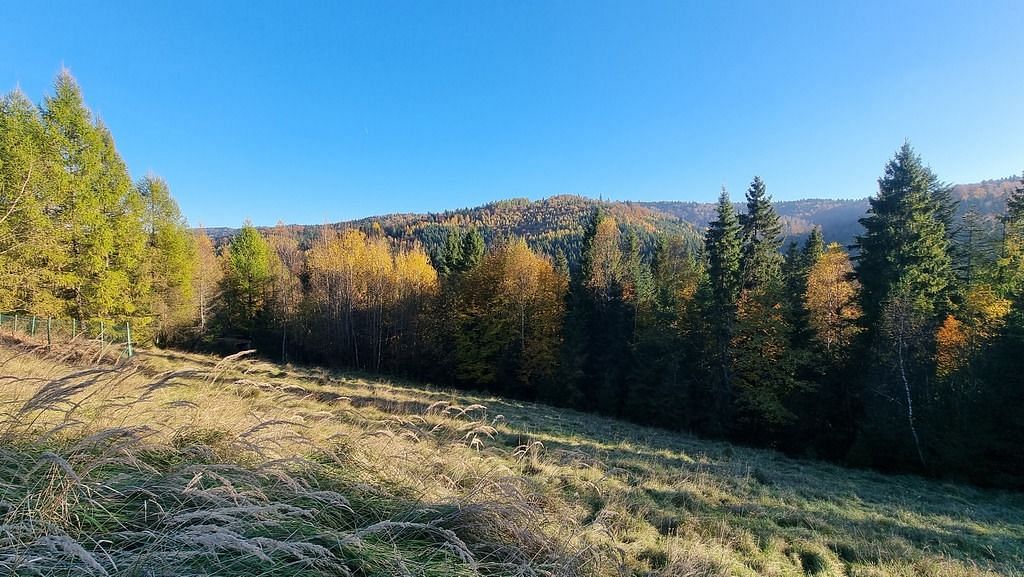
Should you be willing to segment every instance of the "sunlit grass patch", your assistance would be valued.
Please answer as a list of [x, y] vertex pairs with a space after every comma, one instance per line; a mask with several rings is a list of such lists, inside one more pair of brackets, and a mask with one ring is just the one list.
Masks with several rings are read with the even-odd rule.
[[286, 367], [244, 357], [225, 361], [201, 355], [147, 351], [123, 366], [95, 365], [89, 355], [34, 351], [7, 344], [0, 351], [0, 565], [20, 575], [430, 575], [889, 576], [1021, 575], [1024, 564], [1024, 500], [1019, 496], [901, 476], [885, 476], [638, 427], [571, 411], [318, 369]]

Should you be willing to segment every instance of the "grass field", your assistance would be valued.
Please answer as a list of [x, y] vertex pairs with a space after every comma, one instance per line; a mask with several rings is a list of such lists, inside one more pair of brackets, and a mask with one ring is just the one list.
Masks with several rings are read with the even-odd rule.
[[10, 341], [0, 344], [0, 570], [19, 575], [341, 575], [364, 576], [419, 575], [912, 576], [1024, 575], [1024, 496], [918, 479], [853, 470], [631, 425], [570, 411], [321, 370], [284, 367], [243, 357], [225, 359], [149, 350], [115, 366], [88, 342], [53, 350]]

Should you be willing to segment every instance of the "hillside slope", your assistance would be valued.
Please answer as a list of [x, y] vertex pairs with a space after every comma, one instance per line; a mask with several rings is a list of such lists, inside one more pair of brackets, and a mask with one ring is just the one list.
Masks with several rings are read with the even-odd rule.
[[91, 364], [102, 355], [86, 343], [55, 351], [9, 342], [0, 346], [0, 565], [19, 575], [416, 575], [951, 576], [1024, 574], [1024, 497], [907, 477], [891, 477], [730, 446], [549, 407], [249, 360], [146, 351], [119, 367]]
[[[512, 236], [524, 237], [533, 248], [551, 254], [561, 251], [571, 258], [577, 254], [586, 220], [595, 208], [602, 207], [616, 217], [620, 224], [635, 230], [648, 247], [657, 233], [680, 234], [692, 242], [697, 239], [714, 215], [715, 204], [711, 202], [673, 201], [638, 202], [597, 200], [571, 195], [562, 195], [539, 200], [515, 199], [493, 202], [479, 207], [424, 214], [390, 214], [326, 225], [288, 225], [289, 232], [308, 244], [323, 226], [341, 229], [355, 227], [368, 229], [378, 224], [391, 238], [419, 240], [430, 250], [442, 244], [446, 230], [453, 228], [477, 227], [489, 243]], [[849, 245], [862, 229], [858, 221], [870, 207], [867, 198], [859, 199], [805, 199], [773, 203], [783, 222], [785, 236], [795, 240], [803, 239], [815, 225], [821, 227], [826, 241]], [[973, 210], [989, 221], [1005, 212], [1006, 199], [1021, 182], [1016, 176], [968, 184], [957, 184], [952, 187], [952, 197], [960, 203], [960, 214]], [[216, 240], [231, 237], [237, 228], [210, 228], [206, 233]], [[744, 211], [745, 207], [737, 201], [737, 210]], [[742, 200], [738, 192], [734, 200]]]

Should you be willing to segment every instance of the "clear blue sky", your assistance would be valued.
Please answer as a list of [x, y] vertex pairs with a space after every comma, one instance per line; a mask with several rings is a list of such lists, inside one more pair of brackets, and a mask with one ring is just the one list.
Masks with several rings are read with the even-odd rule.
[[192, 224], [236, 225], [248, 217], [258, 224], [334, 221], [380, 213], [443, 210], [511, 197], [537, 198], [563, 193], [637, 200], [713, 200], [724, 183], [738, 199], [754, 174], [762, 175], [775, 198], [868, 196], [887, 158], [908, 137], [944, 181], [967, 182], [1010, 175], [1024, 169], [1024, 1], [933, 2], [534, 1], [106, 2], [36, 0], [5, 5], [0, 23], [0, 90], [18, 86], [39, 101], [63, 63], [77, 76], [89, 105], [109, 124], [134, 177], [151, 170], [165, 177]]

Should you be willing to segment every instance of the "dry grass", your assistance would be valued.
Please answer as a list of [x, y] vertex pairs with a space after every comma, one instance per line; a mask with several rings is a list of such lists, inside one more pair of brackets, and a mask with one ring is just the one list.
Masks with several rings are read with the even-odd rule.
[[568, 411], [334, 373], [285, 367], [241, 357], [228, 360], [150, 350], [119, 366], [99, 363], [86, 342], [54, 352], [9, 342], [0, 347], [0, 566], [20, 575], [677, 575], [959, 576], [1024, 574], [1024, 498], [905, 477], [888, 477], [713, 443]]

